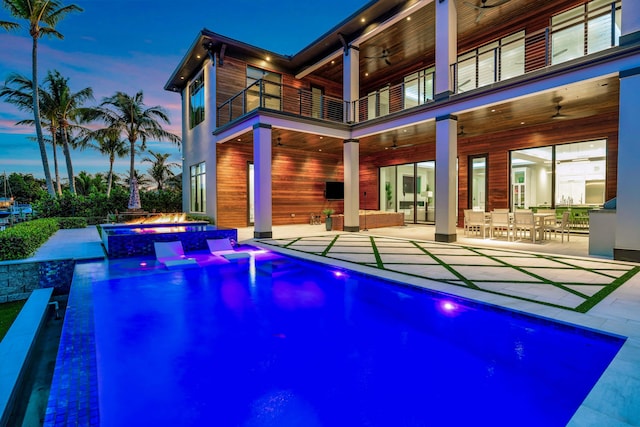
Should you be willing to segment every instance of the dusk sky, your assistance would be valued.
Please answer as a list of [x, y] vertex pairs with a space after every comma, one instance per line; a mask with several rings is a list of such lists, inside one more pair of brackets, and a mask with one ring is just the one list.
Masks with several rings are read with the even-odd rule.
[[[70, 14], [55, 28], [64, 35], [64, 40], [40, 38], [38, 53], [39, 79], [41, 83], [48, 70], [57, 70], [66, 77], [73, 92], [89, 87], [93, 88], [95, 99], [90, 105], [96, 105], [106, 96], [122, 91], [131, 95], [143, 89], [145, 106], [160, 105], [168, 111], [171, 123], [166, 129], [181, 136], [180, 95], [163, 90], [164, 85], [201, 29], [206, 28], [217, 33], [282, 54], [295, 54], [366, 4], [368, 0], [323, 0], [318, 2], [241, 0], [220, 0], [189, 3], [161, 0], [79, 0], [62, 2], [66, 5], [75, 4], [83, 8], [83, 12]], [[42, 179], [44, 174], [37, 143], [28, 137], [35, 137], [35, 128], [14, 126], [17, 121], [33, 117], [0, 100], [0, 173], [30, 173]], [[0, 29], [0, 83], [4, 81], [12, 71], [31, 77], [31, 39], [25, 28], [12, 32]], [[108, 160], [96, 151], [72, 152], [74, 172], [86, 171], [91, 173], [108, 171]], [[171, 161], [180, 162], [180, 151], [173, 143], [148, 143], [153, 151], [172, 154]], [[117, 160], [115, 173], [123, 174], [128, 170], [128, 158]], [[139, 161], [148, 155], [138, 155], [136, 168], [144, 174], [150, 165]], [[62, 153], [59, 149], [59, 167], [62, 181], [67, 176]], [[5, 9], [0, 6], [0, 20], [16, 21]], [[53, 159], [50, 151], [49, 162], [53, 177]]]

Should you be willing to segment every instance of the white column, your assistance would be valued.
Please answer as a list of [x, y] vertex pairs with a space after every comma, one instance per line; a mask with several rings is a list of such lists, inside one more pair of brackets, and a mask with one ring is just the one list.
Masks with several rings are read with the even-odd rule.
[[440, 0], [435, 2], [436, 10], [436, 28], [435, 32], [436, 44], [435, 67], [435, 81], [434, 96], [436, 100], [447, 98], [453, 91], [453, 78], [451, 70], [451, 65], [455, 63], [457, 58], [457, 14], [454, 0]]
[[640, 102], [637, 95], [640, 91], [640, 68], [620, 73], [619, 120], [618, 150], [617, 207], [616, 215], [617, 219], [614, 253], [614, 259], [640, 262], [640, 200], [640, 192], [638, 188], [637, 172], [640, 155], [640, 144], [638, 144], [638, 135], [640, 135], [640, 121], [637, 116], [637, 112], [640, 107]]
[[344, 49], [343, 56], [343, 99], [348, 102], [348, 106], [345, 112], [345, 117], [347, 122], [353, 122], [357, 121], [358, 114], [356, 114], [357, 108], [355, 108], [354, 103], [359, 97], [359, 49], [354, 46], [350, 46]]
[[[622, 12], [621, 21], [621, 33], [622, 37], [621, 44], [624, 44], [624, 39], [631, 35], [631, 34], [640, 32], [640, 1], [636, 0], [622, 0], [621, 7]], [[640, 36], [636, 34], [634, 38], [636, 41]]]
[[207, 130], [204, 135], [200, 136], [205, 140], [203, 146], [206, 153], [206, 173], [205, 177], [206, 183], [206, 210], [207, 216], [217, 219], [217, 155], [216, 138], [212, 134], [217, 127], [217, 55], [209, 60], [209, 66], [205, 66], [204, 76], [205, 80], [205, 118], [207, 126], [202, 128]]
[[255, 210], [254, 219], [254, 237], [259, 238], [268, 238], [272, 237], [272, 191], [271, 168], [272, 162], [271, 153], [272, 149], [271, 136], [271, 125], [259, 123], [253, 126], [254, 171], [254, 206]]
[[182, 120], [181, 133], [182, 137], [181, 146], [182, 178], [182, 186], [183, 190], [182, 201], [182, 212], [190, 212], [191, 185], [190, 180], [190, 153], [193, 142], [188, 133], [188, 110], [189, 106], [187, 100], [189, 95], [188, 86], [185, 86], [181, 92]]
[[456, 228], [457, 218], [456, 203], [457, 193], [456, 189], [457, 175], [456, 165], [457, 149], [457, 118], [452, 115], [436, 117], [436, 137], [435, 186], [436, 190], [435, 197], [435, 240], [441, 242], [453, 242], [457, 240]]
[[344, 231], [356, 232], [359, 231], [359, 140], [350, 139], [344, 141], [343, 151], [344, 157]]

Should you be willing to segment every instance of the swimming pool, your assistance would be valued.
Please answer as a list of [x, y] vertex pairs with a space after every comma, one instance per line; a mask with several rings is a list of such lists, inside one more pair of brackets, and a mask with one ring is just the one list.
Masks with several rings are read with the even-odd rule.
[[100, 426], [138, 425], [295, 426], [433, 426], [483, 425], [564, 426], [625, 341], [621, 338], [529, 316], [478, 303], [266, 252], [257, 253], [247, 262], [214, 265], [208, 268], [167, 271], [150, 262], [144, 267], [135, 259], [80, 265], [73, 286], [91, 293], [93, 322]]

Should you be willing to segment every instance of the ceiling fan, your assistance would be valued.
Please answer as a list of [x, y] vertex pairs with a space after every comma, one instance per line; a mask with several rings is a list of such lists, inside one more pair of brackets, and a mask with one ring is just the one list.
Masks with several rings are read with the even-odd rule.
[[569, 117], [569, 116], [564, 114], [560, 111], [562, 107], [560, 104], [560, 102], [558, 102], [555, 108], [556, 108], [556, 110], [555, 114], [550, 117], [553, 119], [563, 119]]
[[475, 22], [478, 23], [486, 10], [500, 6], [510, 1], [511, 0], [497, 0], [495, 3], [487, 4], [488, 0], [481, 0], [481, 5], [470, 3], [466, 1], [463, 3], [471, 7], [475, 8], [478, 12]]
[[397, 139], [394, 135], [392, 144], [390, 147], [386, 147], [385, 149], [389, 149], [389, 148], [393, 150], [400, 148], [410, 147], [411, 146], [415, 144], [410, 144], [398, 145], [397, 143]]
[[464, 126], [462, 125], [460, 125], [460, 130], [457, 135], [460, 136], [464, 136], [467, 134], [464, 131]]
[[387, 65], [391, 65], [391, 63], [388, 57], [389, 57], [390, 53], [389, 52], [386, 48], [383, 48], [381, 54], [377, 56], [367, 56], [364, 58], [369, 59], [384, 59], [384, 60]]

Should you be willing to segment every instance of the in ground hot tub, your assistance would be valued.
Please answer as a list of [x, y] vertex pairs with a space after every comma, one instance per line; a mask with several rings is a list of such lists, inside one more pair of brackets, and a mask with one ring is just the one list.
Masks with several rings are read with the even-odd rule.
[[181, 241], [185, 252], [203, 250], [207, 249], [206, 239], [215, 239], [228, 238], [237, 241], [237, 229], [223, 228], [211, 225], [205, 222], [182, 222], [178, 223], [121, 224], [101, 224], [102, 234], [102, 242], [109, 258], [120, 258], [149, 255], [155, 255], [153, 242]]

